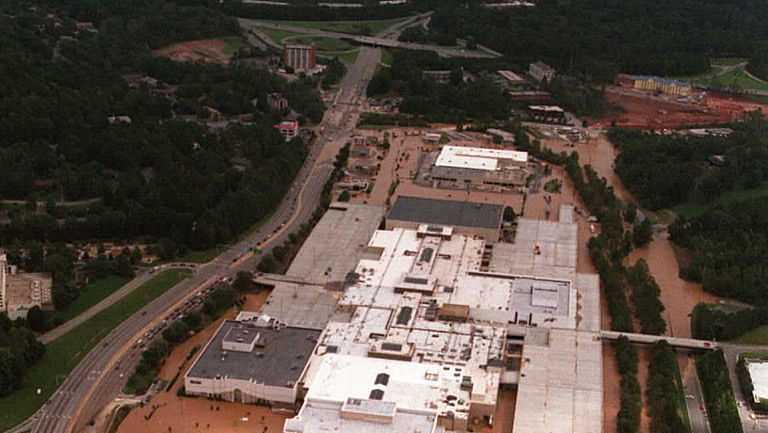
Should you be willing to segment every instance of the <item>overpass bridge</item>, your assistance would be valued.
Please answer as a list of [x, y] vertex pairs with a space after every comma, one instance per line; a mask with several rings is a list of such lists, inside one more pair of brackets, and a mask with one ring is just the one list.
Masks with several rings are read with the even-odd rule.
[[403, 42], [383, 37], [354, 35], [354, 34], [308, 28], [294, 25], [258, 20], [240, 18], [238, 20], [241, 26], [249, 30], [256, 30], [258, 35], [258, 29], [266, 29], [283, 31], [352, 41], [362, 45], [390, 48], [397, 48], [413, 50], [432, 51], [443, 57], [482, 58], [496, 58], [501, 56], [501, 54], [484, 47], [481, 49], [469, 49], [462, 47], [445, 47], [437, 45]]
[[623, 336], [627, 338], [630, 342], [638, 344], [654, 344], [663, 340], [668, 342], [672, 347], [694, 350], [716, 350], [719, 348], [718, 344], [712, 341], [684, 338], [633, 333], [629, 333], [612, 331], [601, 330], [599, 333], [601, 339], [604, 340], [614, 341]]

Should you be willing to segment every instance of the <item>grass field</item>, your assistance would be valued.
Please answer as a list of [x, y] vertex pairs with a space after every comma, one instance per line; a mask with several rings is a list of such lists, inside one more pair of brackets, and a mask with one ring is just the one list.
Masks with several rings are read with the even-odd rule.
[[356, 21], [292, 21], [272, 20], [267, 22], [278, 24], [285, 24], [298, 27], [335, 32], [364, 35], [363, 34], [374, 35], [397, 23], [402, 22], [408, 18], [396, 18], [398, 19], [382, 20]]
[[233, 36], [229, 37], [222, 38], [225, 44], [224, 48], [224, 52], [227, 56], [231, 56], [235, 54], [244, 44], [243, 40], [238, 36]]
[[90, 283], [81, 289], [78, 298], [71, 304], [64, 309], [56, 312], [53, 319], [63, 322], [70, 320], [102, 300], [117, 290], [130, 280], [127, 278], [111, 275], [108, 277], [96, 280]]
[[673, 208], [672, 211], [678, 215], [688, 218], [693, 218], [703, 214], [712, 206], [719, 204], [725, 204], [757, 198], [768, 197], [768, 182], [760, 187], [746, 190], [732, 191], [725, 193], [709, 206], [695, 203], [684, 203]]
[[171, 261], [173, 262], [181, 262], [202, 263], [206, 263], [212, 260], [224, 251], [225, 251], [226, 247], [222, 246], [223, 247], [215, 247], [207, 250], [197, 251], [190, 251], [183, 255]]
[[[123, 299], [48, 345], [44, 357], [28, 371], [22, 387], [10, 396], [0, 399], [0, 431], [5, 431], [22, 422], [40, 408], [82, 358], [106, 336], [112, 329], [177, 283], [190, 275], [189, 271], [169, 270], [159, 274], [138, 288]], [[37, 396], [35, 389], [41, 388], [41, 393]]]
[[720, 87], [736, 88], [746, 90], [757, 90], [768, 91], [768, 83], [756, 80], [745, 73], [745, 71], [741, 69], [737, 69], [713, 78], [709, 78], [701, 80], [694, 80], [705, 84]]
[[768, 325], [764, 325], [754, 329], [730, 341], [733, 343], [751, 345], [768, 345]]
[[360, 51], [356, 49], [354, 50], [340, 51], [336, 51], [320, 52], [319, 55], [325, 58], [332, 58], [337, 57], [341, 61], [346, 64], [350, 64], [354, 63]]
[[391, 66], [393, 62], [394, 54], [393, 56], [392, 50], [386, 49], [382, 49], [382, 52], [381, 59], [380, 63], [387, 66]]
[[270, 38], [274, 42], [280, 44], [285, 38], [297, 36], [301, 36], [303, 34], [293, 32], [278, 30], [268, 29], [259, 27], [258, 31], [264, 34]]
[[749, 60], [748, 58], [734, 57], [725, 57], [723, 58], [714, 58], [710, 59], [711, 65], [716, 66], [733, 66], [742, 63], [748, 62]]
[[285, 38], [284, 41], [294, 43], [310, 45], [314, 45], [320, 53], [327, 52], [347, 51], [355, 48], [355, 46], [346, 41], [340, 39], [316, 36], [297, 36], [295, 37]]

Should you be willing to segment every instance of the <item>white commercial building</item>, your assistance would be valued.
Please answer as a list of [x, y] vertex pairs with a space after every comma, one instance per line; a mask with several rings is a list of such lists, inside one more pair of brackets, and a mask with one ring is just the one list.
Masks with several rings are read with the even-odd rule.
[[599, 336], [599, 288], [597, 275], [576, 274], [576, 230], [571, 207], [565, 206], [558, 222], [520, 219], [517, 238], [514, 244], [488, 243], [480, 237], [459, 235], [450, 227], [424, 226], [414, 229], [399, 228], [376, 231], [367, 246], [365, 259], [360, 260], [339, 301], [339, 309], [323, 331], [302, 381], [306, 397], [298, 415], [284, 424], [286, 433], [433, 432], [477, 430], [514, 409], [499, 406], [501, 392], [517, 392], [513, 432], [532, 433], [550, 432], [601, 433], [602, 429], [602, 351]]
[[444, 146], [435, 160], [430, 172], [428, 180], [451, 185], [458, 188], [465, 188], [469, 186], [476, 188], [512, 188], [524, 186], [530, 173], [527, 167], [529, 153], [513, 150], [454, 146]]

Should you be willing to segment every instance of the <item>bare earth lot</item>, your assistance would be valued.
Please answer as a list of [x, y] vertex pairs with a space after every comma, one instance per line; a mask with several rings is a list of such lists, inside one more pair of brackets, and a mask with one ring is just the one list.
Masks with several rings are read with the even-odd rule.
[[226, 53], [226, 42], [221, 39], [209, 39], [207, 40], [201, 40], [181, 42], [158, 49], [153, 52], [155, 56], [165, 57], [175, 61], [186, 62], [197, 62], [223, 64], [229, 64], [231, 55]]

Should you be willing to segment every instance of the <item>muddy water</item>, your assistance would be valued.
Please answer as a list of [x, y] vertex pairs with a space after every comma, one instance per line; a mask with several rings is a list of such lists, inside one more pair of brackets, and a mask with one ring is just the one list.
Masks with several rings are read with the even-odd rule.
[[[181, 369], [181, 375], [170, 391], [161, 392], [154, 396], [149, 405], [132, 410], [119, 427], [118, 433], [162, 433], [185, 432], [228, 433], [282, 433], [285, 419], [290, 416], [282, 414], [274, 414], [266, 407], [211, 401], [201, 398], [181, 398], [176, 395], [177, 390], [184, 385], [183, 375], [191, 364], [186, 359], [192, 348], [198, 345], [202, 347], [215, 332], [223, 320], [234, 318], [238, 312], [231, 308], [222, 317], [188, 340], [174, 349], [159, 373], [160, 378], [171, 381]], [[245, 310], [258, 311], [268, 297], [269, 291], [264, 291], [257, 294], [246, 296]], [[151, 414], [150, 419], [145, 418]]]
[[677, 337], [691, 337], [690, 320], [689, 316], [695, 305], [701, 302], [717, 303], [721, 298], [702, 290], [701, 285], [683, 280], [678, 276], [679, 266], [671, 241], [667, 239], [665, 235], [660, 235], [646, 247], [633, 251], [629, 259], [633, 263], [641, 258], [645, 259], [648, 263], [649, 268], [661, 290], [661, 300], [665, 307], [664, 317], [668, 325], [668, 334]]

